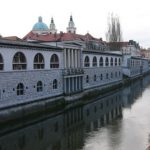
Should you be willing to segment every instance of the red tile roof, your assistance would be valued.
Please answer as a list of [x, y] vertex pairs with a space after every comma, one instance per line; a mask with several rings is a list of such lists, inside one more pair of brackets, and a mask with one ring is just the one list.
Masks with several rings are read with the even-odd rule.
[[95, 38], [91, 35], [88, 33], [84, 35], [77, 34], [71, 33], [65, 33], [61, 32], [58, 34], [48, 34], [50, 33], [44, 34], [39, 34], [33, 33], [32, 31], [28, 33], [23, 39], [24, 40], [32, 40], [44, 42], [48, 42], [51, 41], [49, 42], [58, 41], [66, 41], [79, 40], [83, 41], [92, 40], [103, 43], [104, 43], [106, 42], [102, 41], [102, 39]]

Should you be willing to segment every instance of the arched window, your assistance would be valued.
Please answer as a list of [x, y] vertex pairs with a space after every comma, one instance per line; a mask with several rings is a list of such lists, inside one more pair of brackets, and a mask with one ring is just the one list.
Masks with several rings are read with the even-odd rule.
[[97, 77], [98, 76], [94, 75], [94, 81], [96, 81]]
[[18, 52], [14, 55], [13, 60], [13, 70], [25, 70], [27, 66], [26, 58], [24, 54], [22, 52]]
[[42, 81], [38, 81], [37, 84], [37, 92], [39, 92], [43, 91], [43, 85]]
[[44, 58], [42, 54], [39, 53], [35, 55], [34, 60], [34, 69], [44, 69]]
[[119, 66], [121, 66], [121, 59], [119, 57]]
[[113, 78], [113, 73], [111, 71], [111, 78]]
[[58, 87], [58, 83], [56, 79], [54, 79], [53, 82], [53, 89], [57, 89]]
[[117, 58], [115, 58], [115, 66], [117, 66]]
[[107, 72], [106, 77], [107, 80], [109, 78], [109, 74]]
[[103, 66], [103, 57], [100, 57], [99, 66]]
[[101, 74], [100, 77], [101, 80], [103, 80], [103, 74]]
[[93, 58], [93, 67], [96, 67], [97, 65], [97, 59], [95, 55]]
[[108, 57], [106, 57], [105, 62], [105, 66], [109, 66], [109, 61]]
[[50, 62], [50, 68], [59, 68], [59, 59], [57, 55], [55, 54], [54, 53], [51, 57]]
[[86, 83], [89, 83], [89, 76], [87, 74], [86, 79]]
[[20, 82], [17, 86], [17, 95], [23, 95], [24, 93], [24, 85], [21, 83]]
[[111, 66], [113, 66], [113, 58], [111, 56]]
[[0, 53], [0, 70], [3, 70], [4, 68], [4, 64], [2, 55]]
[[89, 67], [90, 65], [90, 61], [88, 56], [86, 56], [84, 62], [84, 67]]

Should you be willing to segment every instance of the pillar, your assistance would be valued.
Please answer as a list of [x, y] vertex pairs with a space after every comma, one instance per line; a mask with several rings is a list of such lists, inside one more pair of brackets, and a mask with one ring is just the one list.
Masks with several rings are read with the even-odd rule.
[[74, 68], [74, 51], [75, 50], [71, 49], [71, 68]]
[[64, 67], [66, 70], [67, 65], [66, 67], [66, 49], [64, 49]]

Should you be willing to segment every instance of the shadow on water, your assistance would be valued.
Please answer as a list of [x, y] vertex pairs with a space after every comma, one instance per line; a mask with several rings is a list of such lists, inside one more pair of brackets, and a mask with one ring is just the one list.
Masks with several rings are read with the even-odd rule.
[[[143, 90], [149, 85], [150, 81], [150, 77], [149, 76], [131, 83], [130, 85], [123, 88], [110, 93], [112, 94], [106, 93], [108, 95], [94, 101], [81, 105], [70, 107], [64, 110], [60, 113], [41, 121], [32, 124], [32, 120], [30, 124], [24, 127], [19, 126], [19, 128], [11, 131], [11, 127], [6, 129], [0, 130], [0, 150], [77, 150], [86, 149], [85, 146], [87, 138], [92, 138], [92, 132], [96, 133], [101, 130], [103, 135], [104, 128], [108, 128], [107, 134], [112, 136], [108, 136], [109, 140], [109, 145], [112, 149], [116, 149], [120, 142], [120, 136], [121, 132], [120, 131], [122, 127], [121, 123], [123, 115], [123, 108], [130, 108], [135, 102], [138, 98], [142, 96]], [[113, 139], [117, 132], [119, 132], [117, 140]]]

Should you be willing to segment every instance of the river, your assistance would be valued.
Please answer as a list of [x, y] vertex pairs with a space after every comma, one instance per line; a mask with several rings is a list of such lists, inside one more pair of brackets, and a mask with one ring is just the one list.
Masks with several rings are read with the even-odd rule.
[[34, 119], [27, 123], [27, 121], [23, 120], [19, 123], [1, 128], [0, 129], [0, 150], [145, 150], [150, 144], [150, 76], [147, 76], [142, 79], [138, 79], [137, 81], [131, 82], [131, 84], [120, 89], [113, 91], [102, 96], [101, 95], [93, 100], [85, 102], [84, 104], [70, 106], [60, 112], [47, 117], [41, 118], [35, 121]]

